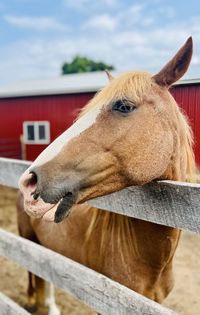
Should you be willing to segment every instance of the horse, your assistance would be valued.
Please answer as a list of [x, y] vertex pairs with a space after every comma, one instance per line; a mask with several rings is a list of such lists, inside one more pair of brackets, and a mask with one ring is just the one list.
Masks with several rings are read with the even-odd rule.
[[[83, 108], [74, 124], [45, 149], [22, 176], [19, 181], [19, 186], [24, 199], [24, 208], [26, 212], [20, 212], [18, 218], [20, 234], [39, 243], [92, 269], [157, 302], [161, 303], [173, 288], [173, 259], [180, 237], [181, 230], [117, 214], [90, 206], [86, 203], [89, 199], [115, 192], [132, 185], [143, 185], [155, 180], [161, 180], [190, 181], [196, 172], [193, 150], [193, 135], [186, 116], [180, 109], [169, 91], [170, 86], [184, 75], [187, 70], [191, 60], [193, 48], [191, 36], [174, 56], [157, 74], [153, 75], [143, 71], [132, 71], [124, 73], [115, 78], [109, 73], [109, 83]], [[40, 282], [40, 296], [44, 297], [43, 286]], [[29, 287], [29, 297], [32, 295], [32, 283]]]

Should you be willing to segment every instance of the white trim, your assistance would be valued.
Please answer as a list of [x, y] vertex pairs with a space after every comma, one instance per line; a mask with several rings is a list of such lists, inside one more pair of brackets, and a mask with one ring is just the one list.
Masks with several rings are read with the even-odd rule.
[[186, 79], [180, 80], [176, 82], [173, 84], [174, 86], [178, 85], [182, 86], [183, 85], [190, 85], [195, 84], [193, 85], [200, 84], [200, 78], [196, 78], [198, 79]]
[[[23, 124], [23, 139], [25, 144], [49, 144], [50, 142], [50, 125], [49, 121], [24, 121]], [[34, 140], [28, 140], [27, 126], [30, 126], [28, 125], [33, 125], [34, 129]], [[41, 125], [45, 127], [45, 139], [39, 139], [39, 126], [41, 126]]]

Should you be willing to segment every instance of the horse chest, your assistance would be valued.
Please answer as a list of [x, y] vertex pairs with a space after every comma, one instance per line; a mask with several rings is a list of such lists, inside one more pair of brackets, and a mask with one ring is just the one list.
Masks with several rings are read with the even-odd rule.
[[[88, 239], [86, 237], [93, 215], [93, 210], [84, 205], [75, 207], [68, 219], [59, 224], [50, 223], [42, 220], [32, 220], [33, 228], [41, 244], [59, 253], [91, 268], [134, 290], [154, 299], [154, 295], [158, 296], [158, 292], [165, 290], [170, 286], [168, 282], [171, 282], [171, 267], [166, 271], [166, 267], [174, 252], [177, 242], [177, 237], [169, 237], [168, 232], [174, 232], [164, 227], [134, 219], [128, 219], [122, 216], [112, 214], [105, 220], [107, 214], [103, 211], [99, 212]], [[159, 285], [159, 281], [163, 282], [163, 272], [164, 270], [165, 284]], [[152, 292], [151, 286], [155, 284]]]

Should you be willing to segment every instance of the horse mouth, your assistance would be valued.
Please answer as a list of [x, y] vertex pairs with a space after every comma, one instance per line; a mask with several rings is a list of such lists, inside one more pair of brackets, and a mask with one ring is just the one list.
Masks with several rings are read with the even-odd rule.
[[62, 198], [57, 202], [55, 203], [48, 203], [44, 201], [41, 197], [42, 196], [38, 196], [37, 200], [32, 198], [24, 198], [24, 207], [26, 212], [31, 216], [40, 219], [44, 219], [45, 221], [49, 221], [57, 223], [59, 223], [64, 220], [64, 218], [68, 217], [70, 213], [70, 210], [75, 203], [76, 199], [75, 195], [69, 192]]
[[51, 213], [51, 221], [54, 213], [54, 222], [57, 223], [61, 222], [63, 219], [69, 215], [71, 207], [75, 204], [77, 198], [77, 194], [74, 192], [69, 192], [64, 189], [63, 191], [57, 192], [53, 197], [53, 194], [50, 194], [44, 191], [40, 192], [37, 188], [31, 194], [34, 200], [36, 201], [42, 199], [43, 202], [47, 204], [52, 204], [53, 206], [45, 213], [43, 217], [44, 219], [49, 217], [48, 214], [48, 211], [50, 215]]
[[54, 221], [56, 223], [60, 223], [65, 217], [69, 216], [70, 212], [70, 210], [75, 203], [76, 201], [76, 194], [74, 194], [70, 192], [69, 192], [59, 201], [58, 206], [55, 212]]
[[25, 185], [20, 185], [20, 189], [24, 197], [24, 208], [27, 213], [31, 216], [36, 218], [57, 223], [61, 222], [66, 217], [69, 215], [71, 207], [76, 203], [78, 193], [74, 192], [69, 192], [65, 190], [64, 191], [58, 190], [53, 194], [48, 192], [48, 190], [40, 190], [37, 184], [37, 181], [33, 174], [29, 174]]

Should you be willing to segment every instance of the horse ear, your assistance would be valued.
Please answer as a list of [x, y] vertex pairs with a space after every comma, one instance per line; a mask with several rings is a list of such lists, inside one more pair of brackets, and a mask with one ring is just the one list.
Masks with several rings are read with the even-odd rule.
[[114, 78], [111, 73], [107, 70], [105, 70], [106, 73], [109, 80], [110, 81], [112, 81]]
[[189, 37], [187, 41], [185, 43], [176, 54], [165, 66], [159, 73], [153, 76], [154, 79], [158, 85], [168, 87], [178, 80], [184, 75], [187, 70], [191, 60], [193, 51], [193, 44], [192, 37]]

